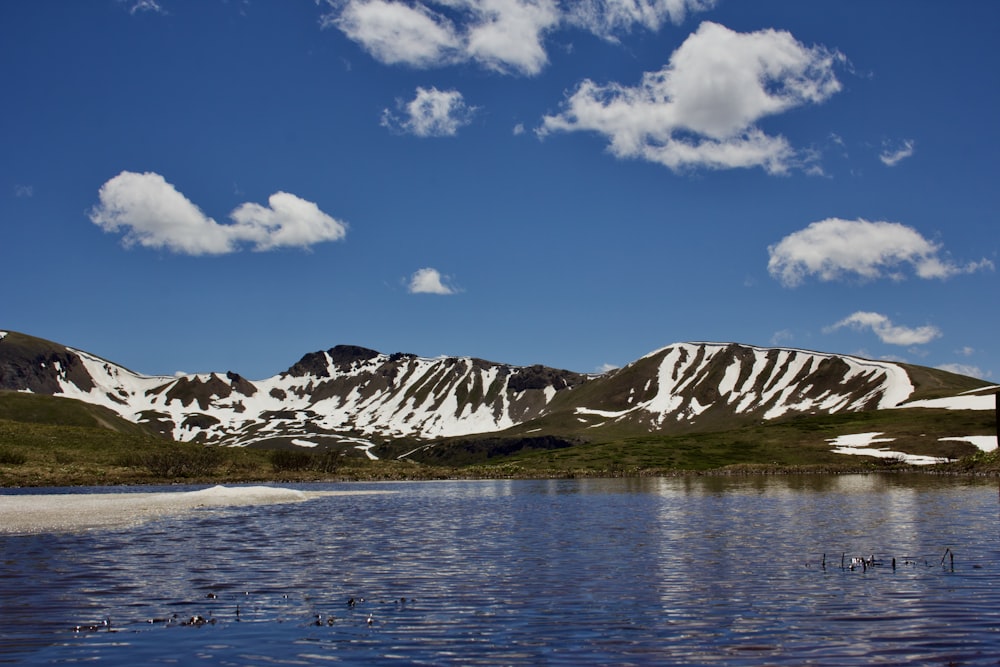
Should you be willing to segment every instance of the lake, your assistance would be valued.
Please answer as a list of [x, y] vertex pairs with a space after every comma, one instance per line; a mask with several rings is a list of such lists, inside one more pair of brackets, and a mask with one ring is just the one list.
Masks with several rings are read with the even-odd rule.
[[98, 661], [102, 664], [310, 665], [355, 664], [494, 665], [1000, 665], [1000, 507], [997, 481], [901, 474], [878, 475], [413, 482], [407, 483], [300, 485], [295, 488], [390, 491], [375, 495], [325, 496], [301, 503], [201, 509], [131, 527], [72, 533], [0, 536], [0, 663], [57, 664]]

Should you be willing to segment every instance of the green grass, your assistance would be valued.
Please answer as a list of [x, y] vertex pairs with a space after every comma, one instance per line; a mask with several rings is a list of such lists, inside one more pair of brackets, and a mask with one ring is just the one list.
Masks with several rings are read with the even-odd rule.
[[150, 435], [118, 432], [99, 427], [40, 424], [0, 419], [0, 486], [52, 486], [108, 484], [164, 483], [187, 480], [210, 479], [218, 475], [240, 477], [258, 467], [251, 457], [233, 456], [244, 452], [225, 453], [221, 456], [211, 454], [203, 446], [174, 442]]
[[[1000, 453], [983, 453], [966, 443], [939, 441], [940, 437], [995, 434], [994, 412], [912, 409], [794, 418], [723, 431], [674, 435], [591, 434], [569, 423], [561, 424], [563, 436], [581, 444], [557, 449], [531, 449], [519, 451], [503, 438], [517, 433], [484, 435], [481, 448], [468, 446], [475, 438], [438, 443], [428, 462], [398, 461], [392, 457], [415, 448], [419, 443], [402, 441], [386, 448], [380, 461], [358, 456], [340, 456], [337, 452], [208, 447], [165, 439], [104, 409], [64, 398], [0, 391], [0, 486], [45, 486], [282, 481], [608, 476], [809, 471], [843, 472], [910, 468], [897, 462], [834, 454], [828, 440], [839, 435], [878, 431], [896, 439], [886, 446], [909, 453], [951, 457], [959, 461], [936, 468], [956, 473], [1000, 475]], [[447, 447], [462, 448], [450, 457]]]
[[139, 435], [154, 435], [151, 431], [143, 426], [125, 420], [111, 410], [103, 407], [68, 398], [35, 394], [31, 393], [0, 390], [0, 419], [29, 423], [55, 424], [71, 426], [98, 427], [118, 432]]
[[755, 466], [767, 468], [818, 467], [832, 469], [897, 466], [895, 461], [832, 453], [829, 440], [840, 435], [880, 431], [895, 440], [884, 445], [892, 450], [957, 459], [978, 453], [973, 445], [960, 442], [942, 442], [938, 438], [996, 433], [992, 411], [964, 411], [921, 409], [906, 409], [795, 418], [724, 431], [675, 435], [652, 435], [611, 437], [564, 449], [527, 451], [507, 457], [479, 461], [478, 465], [511, 466], [524, 471], [548, 470], [560, 474], [570, 473], [591, 474], [603, 471], [617, 473], [628, 471], [633, 474], [668, 473], [683, 471], [706, 471], [735, 466]]

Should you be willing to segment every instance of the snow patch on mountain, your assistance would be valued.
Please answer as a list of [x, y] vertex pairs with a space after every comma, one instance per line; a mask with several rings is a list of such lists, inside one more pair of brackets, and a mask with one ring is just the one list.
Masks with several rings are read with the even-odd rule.
[[994, 407], [994, 395], [969, 395], [905, 403], [915, 390], [906, 368], [896, 364], [789, 348], [766, 348], [728, 343], [677, 343], [657, 350], [624, 367], [601, 375], [586, 376], [541, 366], [519, 367], [467, 357], [426, 358], [400, 353], [389, 355], [352, 345], [306, 354], [286, 372], [253, 382], [232, 372], [154, 376], [141, 375], [88, 353], [37, 340], [34, 352], [16, 334], [18, 351], [7, 362], [6, 388], [58, 394], [109, 408], [130, 421], [147, 424], [175, 439], [243, 447], [271, 440], [298, 447], [350, 447], [373, 457], [372, 448], [385, 441], [403, 438], [426, 440], [502, 431], [562, 411], [590, 429], [618, 425], [644, 432], [674, 432], [717, 423], [752, 423], [794, 414], [819, 414], [913, 406], [986, 410]]
[[676, 344], [662, 348], [644, 356], [640, 361], [660, 359], [655, 379], [655, 395], [628, 410], [614, 411], [578, 408], [576, 412], [621, 419], [639, 409], [649, 413], [655, 427], [662, 427], [670, 417], [678, 421], [692, 421], [713, 407], [713, 403], [702, 396], [713, 396], [739, 414], [761, 412], [763, 420], [771, 420], [790, 413], [833, 412], [894, 407], [911, 395], [914, 388], [905, 370], [898, 365], [851, 357], [784, 348], [764, 348], [742, 345], [703, 342]]
[[887, 447], [872, 447], [876, 444], [892, 442], [895, 438], [881, 438], [882, 432], [864, 433], [843, 435], [827, 440], [834, 446], [833, 451], [839, 454], [862, 455], [885, 459], [893, 459], [903, 461], [912, 465], [928, 465], [945, 462], [949, 459], [944, 458], [910, 454], [891, 450]]
[[899, 407], [912, 407], [935, 408], [954, 410], [990, 410], [995, 408], [997, 398], [992, 394], [984, 395], [962, 395], [933, 399], [918, 400], [906, 403]]
[[996, 450], [998, 446], [998, 440], [996, 435], [972, 435], [970, 436], [961, 436], [940, 438], [941, 441], [949, 441], [966, 442], [975, 446], [980, 450], [984, 452], [988, 452]]

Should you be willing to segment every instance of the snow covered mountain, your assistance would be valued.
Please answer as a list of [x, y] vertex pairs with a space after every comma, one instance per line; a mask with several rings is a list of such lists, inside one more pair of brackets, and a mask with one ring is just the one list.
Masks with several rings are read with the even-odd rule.
[[[453, 436], [502, 432], [517, 427], [520, 433], [543, 433], [554, 424], [584, 429], [666, 433], [726, 428], [797, 414], [824, 414], [896, 407], [915, 397], [914, 368], [923, 380], [950, 375], [929, 369], [795, 349], [761, 348], [729, 343], [679, 343], [657, 350], [623, 368], [596, 377], [540, 366], [519, 367], [467, 357], [423, 358], [408, 354], [385, 354], [361, 347], [343, 345], [306, 355], [283, 374], [252, 382], [233, 372], [168, 376], [145, 376], [88, 353], [18, 333], [0, 331], [0, 389], [59, 395], [110, 408], [129, 421], [146, 425], [175, 439], [209, 444], [369, 448], [388, 441], [410, 440], [416, 443]], [[949, 376], [966, 382], [952, 391], [984, 384], [974, 379]]]
[[907, 372], [901, 365], [857, 358], [791, 349], [754, 347], [735, 344], [699, 343], [679, 343], [660, 349], [625, 367], [605, 380], [610, 389], [598, 400], [576, 407], [576, 413], [583, 419], [599, 424], [629, 422], [650, 431], [663, 431], [729, 421], [768, 420], [788, 414], [806, 413], [811, 414], [892, 408], [907, 400], [915, 389]]

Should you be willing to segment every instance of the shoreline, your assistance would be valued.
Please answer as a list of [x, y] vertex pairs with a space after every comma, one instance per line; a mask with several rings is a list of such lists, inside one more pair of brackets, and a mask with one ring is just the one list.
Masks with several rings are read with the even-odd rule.
[[[69, 493], [90, 488], [157, 489], [156, 493], [169, 493], [168, 487], [216, 486], [229, 485], [240, 487], [254, 486], [273, 487], [280, 485], [311, 484], [347, 484], [392, 482], [567, 479], [726, 476], [825, 475], [908, 474], [981, 478], [1000, 478], [1000, 465], [960, 465], [955, 462], [930, 466], [924, 465], [805, 464], [795, 465], [740, 463], [707, 469], [667, 469], [651, 468], [599, 469], [531, 469], [509, 464], [497, 466], [473, 466], [463, 469], [427, 469], [423, 475], [387, 471], [349, 474], [258, 476], [250, 477], [221, 475], [177, 478], [145, 478], [109, 480], [100, 477], [32, 483], [6, 483], [0, 477], [0, 499], [9, 491], [24, 490], [67, 489]], [[366, 492], [327, 492], [332, 495]], [[134, 496], [141, 492], [131, 491], [124, 494]]]
[[157, 518], [187, 513], [203, 508], [236, 507], [303, 502], [329, 496], [369, 495], [389, 491], [308, 491], [272, 486], [216, 486], [194, 491], [124, 492], [99, 493], [75, 492], [43, 494], [0, 494], [0, 535], [69, 532], [134, 526]]

